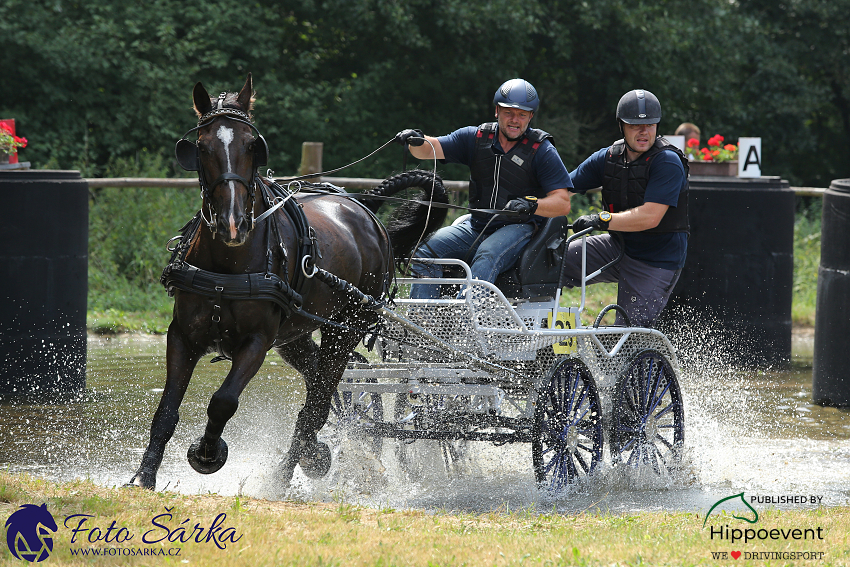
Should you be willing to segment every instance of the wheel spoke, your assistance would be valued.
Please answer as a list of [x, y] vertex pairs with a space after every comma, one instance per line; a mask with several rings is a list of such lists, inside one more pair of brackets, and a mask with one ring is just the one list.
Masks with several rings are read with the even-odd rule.
[[662, 417], [669, 412], [677, 407], [679, 405], [675, 401], [671, 400], [669, 404], [660, 410], [655, 414], [656, 418], [657, 419]]
[[670, 387], [670, 383], [667, 382], [664, 389], [659, 396], [654, 399], [652, 404], [647, 413], [651, 413], [663, 399]]
[[674, 448], [673, 444], [668, 441], [667, 439], [660, 435], [656, 434], [656, 440], [660, 441], [668, 448], [672, 451]]

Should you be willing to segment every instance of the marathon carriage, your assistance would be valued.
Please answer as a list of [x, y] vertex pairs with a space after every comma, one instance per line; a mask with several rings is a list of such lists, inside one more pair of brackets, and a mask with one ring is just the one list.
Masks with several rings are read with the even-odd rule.
[[676, 466], [684, 440], [684, 413], [675, 352], [667, 337], [656, 329], [600, 325], [609, 310], [624, 312], [617, 304], [604, 308], [591, 327], [579, 323], [585, 300], [585, 283], [619, 260], [584, 278], [578, 307], [560, 308], [559, 270], [568, 242], [586, 236], [590, 229], [568, 237], [566, 218], [550, 219], [530, 243], [514, 271], [502, 275], [496, 285], [471, 278], [469, 265], [456, 259], [421, 260], [439, 263], [459, 277], [400, 279], [399, 284], [440, 284], [441, 299], [396, 299], [392, 308], [382, 309], [383, 322], [376, 335], [379, 363], [360, 357], [348, 367], [334, 397], [328, 425], [337, 428], [349, 427], [367, 439], [367, 446], [380, 456], [384, 438], [398, 439], [397, 455], [402, 466], [411, 466], [408, 445], [421, 440], [438, 440], [448, 467], [455, 458], [458, 442], [531, 443], [533, 467], [538, 483], [558, 489], [591, 473], [606, 459], [615, 464], [665, 471]]

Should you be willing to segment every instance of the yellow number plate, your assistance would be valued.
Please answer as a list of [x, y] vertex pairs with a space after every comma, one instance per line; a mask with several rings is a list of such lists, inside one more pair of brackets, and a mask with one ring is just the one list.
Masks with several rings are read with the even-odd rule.
[[[548, 317], [548, 328], [553, 329], [574, 329], [576, 326], [576, 317], [575, 313], [566, 311], [558, 311], [557, 321], [553, 324], [551, 311]], [[558, 343], [553, 344], [553, 350], [556, 355], [569, 354], [577, 351], [577, 345], [575, 337], [570, 337]]]

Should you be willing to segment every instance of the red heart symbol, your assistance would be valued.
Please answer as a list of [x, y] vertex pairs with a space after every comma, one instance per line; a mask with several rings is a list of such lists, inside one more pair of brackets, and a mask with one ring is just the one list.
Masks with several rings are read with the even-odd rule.
[[741, 555], [741, 552], [739, 551], [732, 551], [731, 554], [732, 557], [737, 560]]

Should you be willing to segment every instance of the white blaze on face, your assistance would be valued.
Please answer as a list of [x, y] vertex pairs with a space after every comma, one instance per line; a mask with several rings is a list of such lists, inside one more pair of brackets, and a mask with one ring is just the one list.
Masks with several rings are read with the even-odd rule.
[[[217, 136], [224, 145], [227, 165], [227, 172], [232, 174], [233, 170], [231, 162], [230, 146], [234, 138], [234, 133], [233, 129], [221, 125], [217, 132]], [[234, 213], [235, 203], [235, 188], [234, 181], [228, 181], [231, 191], [230, 215], [229, 219], [231, 238], [235, 239], [237, 235], [237, 231], [235, 223]]]

